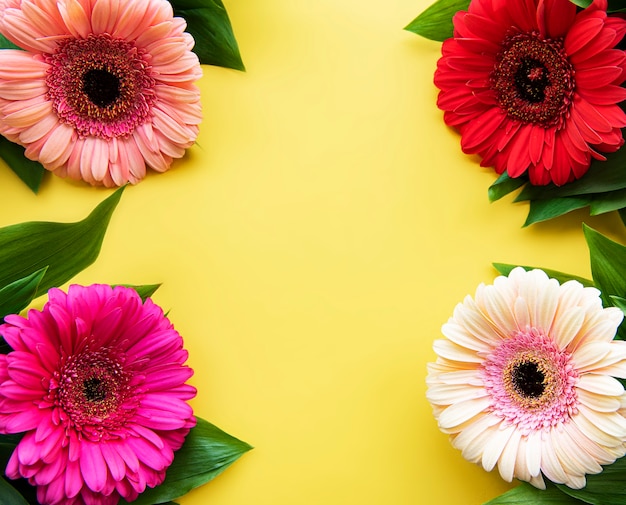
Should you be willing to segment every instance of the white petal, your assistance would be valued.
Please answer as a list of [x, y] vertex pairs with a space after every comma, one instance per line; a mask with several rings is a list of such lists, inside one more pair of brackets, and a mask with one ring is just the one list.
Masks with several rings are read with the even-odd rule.
[[496, 289], [494, 285], [489, 286], [484, 286], [482, 290], [476, 292], [476, 300], [478, 305], [484, 307], [486, 314], [493, 323], [497, 327], [508, 336], [518, 329], [512, 310], [514, 299], [507, 299], [506, 293], [501, 290]]
[[489, 415], [484, 415], [466, 428], [457, 436], [452, 439], [452, 446], [461, 450], [464, 458], [473, 463], [480, 463], [485, 445], [492, 435], [492, 433], [498, 429], [497, 425], [502, 421], [495, 416]]
[[488, 393], [485, 388], [479, 387], [470, 387], [466, 385], [455, 385], [439, 384], [437, 385], [432, 385], [427, 391], [426, 396], [429, 401], [434, 404], [448, 406], [465, 400], [486, 397]]
[[469, 421], [489, 407], [491, 401], [489, 397], [482, 397], [482, 398], [467, 400], [450, 406], [444, 410], [439, 418], [439, 426], [443, 429], [448, 429], [450, 430], [458, 427], [464, 423]]
[[526, 331], [531, 325], [531, 319], [530, 310], [527, 302], [525, 298], [518, 296], [515, 301], [513, 309], [514, 317], [516, 321], [518, 329], [521, 331]]
[[576, 336], [580, 330], [583, 324], [585, 316], [583, 309], [579, 307], [572, 307], [562, 312], [556, 317], [550, 330], [550, 334], [556, 342], [560, 349], [565, 349]]
[[578, 400], [590, 408], [598, 412], [616, 412], [620, 407], [620, 400], [614, 396], [603, 395], [590, 392], [580, 388], [577, 392]]
[[477, 353], [459, 346], [448, 340], [438, 339], [433, 344], [434, 351], [441, 357], [455, 361], [471, 363], [480, 363], [483, 361], [481, 357], [477, 355]]
[[509, 336], [505, 331], [495, 327], [493, 323], [488, 318], [480, 309], [474, 300], [467, 296], [462, 305], [458, 304], [454, 311], [453, 318], [458, 324], [466, 328], [468, 332], [485, 342], [493, 346], [497, 345], [502, 339]]
[[[615, 413], [598, 413], [590, 409], [585, 405], [581, 403], [578, 406], [579, 413], [586, 418], [589, 422], [607, 435], [614, 437], [620, 441], [626, 439], [626, 419], [619, 414]], [[609, 446], [614, 445], [609, 439], [604, 445]], [[578, 425], [582, 427], [579, 421]]]
[[526, 440], [526, 453], [525, 453], [527, 465], [527, 470], [531, 477], [534, 477], [540, 474], [541, 468], [541, 461], [542, 445], [541, 432], [536, 431], [529, 434]]
[[460, 346], [475, 351], [489, 352], [492, 348], [492, 346], [477, 338], [473, 334], [469, 333], [461, 326], [452, 321], [444, 324], [441, 330], [444, 336]]
[[580, 376], [576, 384], [576, 387], [595, 393], [604, 395], [621, 396], [624, 392], [624, 388], [618, 380], [609, 376], [592, 373], [588, 373]]
[[482, 457], [482, 466], [486, 471], [490, 471], [495, 467], [511, 437], [516, 430], [515, 425], [510, 425], [505, 428], [500, 427], [498, 430], [492, 430], [492, 435], [485, 445]]
[[587, 417], [587, 416], [580, 414], [571, 417], [572, 421], [581, 432], [582, 434], [594, 443], [606, 448], [623, 445], [621, 439], [608, 434]]
[[544, 433], [541, 446], [541, 467], [542, 471], [547, 478], [556, 483], [565, 483], [568, 479], [566, 474], [557, 456], [553, 443], [553, 439], [550, 433]]
[[516, 464], [521, 438], [521, 431], [516, 429], [512, 434], [501, 455], [498, 461], [498, 468], [501, 478], [510, 483], [515, 475]]

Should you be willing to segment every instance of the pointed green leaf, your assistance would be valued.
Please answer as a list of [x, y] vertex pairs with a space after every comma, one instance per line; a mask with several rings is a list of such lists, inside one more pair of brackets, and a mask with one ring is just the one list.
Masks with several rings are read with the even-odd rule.
[[528, 182], [526, 178], [522, 177], [514, 178], [509, 177], [505, 171], [489, 188], [488, 191], [489, 201], [492, 202], [496, 201], [514, 191]]
[[412, 32], [429, 39], [437, 41], [443, 41], [453, 36], [453, 26], [452, 19], [455, 13], [461, 10], [467, 10], [471, 0], [438, 0], [429, 7], [403, 29]]
[[622, 169], [626, 162], [626, 150], [620, 148], [617, 152], [606, 154], [607, 161], [600, 161], [594, 160], [586, 174], [578, 180], [559, 186], [552, 184], [540, 186], [527, 185], [520, 194], [516, 197], [516, 201], [560, 198], [570, 196], [601, 194], [626, 188], [626, 172]]
[[144, 302], [148, 297], [152, 296], [161, 285], [161, 284], [140, 285], [124, 284], [118, 284], [118, 285], [134, 289], [140, 296]]
[[192, 489], [197, 487], [211, 480], [221, 473], [244, 453], [250, 450], [251, 446], [229, 435], [203, 419], [197, 417], [197, 425], [189, 433], [182, 448], [176, 453], [174, 461], [167, 471], [165, 481], [160, 485], [141, 494], [137, 500], [132, 502], [133, 505], [148, 505], [161, 504], [182, 496]]
[[29, 222], [0, 228], [0, 286], [9, 284], [47, 266], [48, 268], [36, 292], [37, 296], [54, 286], [60, 286], [89, 265], [97, 258], [111, 216], [120, 199], [124, 188], [120, 188], [95, 208], [88, 217], [81, 221], [73, 223]]
[[0, 503], [3, 505], [29, 505], [28, 501], [12, 486], [7, 482], [4, 478], [0, 477]]
[[612, 191], [597, 195], [593, 195], [593, 199], [590, 205], [590, 215], [594, 216], [620, 209], [626, 207], [626, 189], [621, 190]]
[[187, 30], [195, 39], [194, 51], [198, 56], [200, 63], [225, 67], [243, 71], [245, 69], [228, 15], [221, 0], [170, 0], [176, 16], [183, 17], [187, 23]]
[[626, 501], [626, 486], [623, 485], [626, 480], [626, 458], [621, 458], [611, 465], [605, 466], [602, 472], [598, 474], [586, 476], [586, 485], [583, 489], [577, 490], [562, 485], [558, 485], [560, 490], [568, 495], [593, 505], [623, 505]]
[[20, 49], [20, 48], [8, 40], [7, 38], [0, 34], [0, 49]]
[[626, 270], [623, 265], [626, 265], [626, 247], [613, 241], [596, 231], [586, 225], [583, 225], [584, 235], [589, 248], [591, 268], [593, 279], [596, 286], [602, 293], [602, 298], [606, 305], [611, 305], [610, 295], [622, 297], [626, 296]]
[[[626, 7], [624, 4], [624, 0], [609, 0], [607, 12], [621, 12], [626, 11]], [[592, 0], [570, 0], [571, 2], [580, 7], [587, 8], [592, 2]]]
[[[573, 275], [550, 269], [540, 267], [524, 266], [520, 266], [529, 272], [529, 270], [538, 269], [543, 270], [548, 276], [548, 277], [556, 279], [561, 284], [571, 280], [576, 280], [586, 287], [596, 287], [592, 281], [582, 277]], [[500, 274], [507, 276], [517, 265], [498, 263], [491, 263]]]
[[47, 266], [23, 278], [9, 284], [0, 289], [0, 318], [4, 318], [7, 314], [14, 314], [18, 313], [28, 306], [28, 305], [35, 297], [39, 286], [47, 270]]
[[525, 226], [557, 217], [578, 209], [588, 206], [592, 202], [591, 197], [582, 197], [578, 198], [573, 197], [559, 198], [551, 200], [530, 200], [528, 216], [523, 226]]
[[626, 317], [626, 298], [621, 297], [613, 295], [611, 295], [610, 298], [612, 302], [612, 305], [620, 309], [625, 315]]
[[24, 154], [25, 150], [23, 147], [10, 141], [4, 137], [0, 136], [0, 156], [20, 179], [35, 193], [37, 193], [46, 171], [40, 163], [27, 159]]
[[538, 489], [528, 484], [524, 483], [523, 484], [485, 503], [484, 505], [580, 505], [584, 503], [562, 492], [556, 487], [548, 483], [545, 491]]

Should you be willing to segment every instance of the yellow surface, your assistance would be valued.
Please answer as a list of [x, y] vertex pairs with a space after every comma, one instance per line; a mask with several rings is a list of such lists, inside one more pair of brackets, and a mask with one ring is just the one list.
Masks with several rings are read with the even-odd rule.
[[[205, 116], [197, 146], [165, 175], [154, 175], [126, 191], [112, 221], [99, 260], [75, 279], [80, 282], [164, 283], [155, 296], [186, 340], [199, 394], [193, 405], [198, 414], [256, 447], [219, 478], [180, 500], [181, 505], [363, 505], [478, 505], [508, 488], [497, 476], [465, 461], [438, 430], [425, 397], [425, 364], [435, 358], [431, 346], [458, 301], [495, 276], [491, 261], [538, 265], [589, 276], [588, 256], [581, 230], [582, 220], [612, 237], [626, 241], [621, 223], [615, 214], [591, 219], [582, 211], [546, 224], [521, 229], [528, 205], [512, 203], [512, 197], [489, 205], [486, 192], [495, 175], [459, 150], [459, 137], [444, 125], [431, 79], [441, 47], [401, 29], [429, 4], [429, 0], [364, 1], [360, 0], [225, 0], [247, 68], [247, 73], [206, 66], [201, 84]], [[33, 195], [9, 170], [0, 166], [1, 225], [28, 220], [78, 220], [111, 192], [48, 176], [38, 196]]]

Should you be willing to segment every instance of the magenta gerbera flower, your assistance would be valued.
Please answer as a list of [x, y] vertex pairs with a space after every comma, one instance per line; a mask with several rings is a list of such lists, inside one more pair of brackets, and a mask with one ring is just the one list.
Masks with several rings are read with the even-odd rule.
[[472, 0], [467, 12], [458, 12], [454, 18], [454, 37], [444, 42], [434, 82], [440, 90], [438, 105], [444, 112], [445, 123], [459, 129], [464, 153], [481, 155], [481, 164], [514, 178], [527, 174], [532, 184], [543, 185], [552, 182], [560, 186], [587, 173], [592, 158], [603, 159], [602, 153], [616, 152], [624, 143], [620, 128], [626, 126], [626, 115], [617, 104], [626, 98], [626, 91], [621, 85], [626, 79], [626, 61], [624, 51], [615, 48], [626, 32], [626, 20], [607, 15], [607, 0], [595, 0], [587, 9], [579, 10], [568, 0]]
[[616, 378], [626, 378], [626, 342], [613, 340], [624, 314], [615, 307], [603, 308], [598, 290], [572, 280], [561, 285], [540, 270], [526, 271], [518, 267], [507, 276], [498, 277], [492, 286], [479, 285], [474, 298], [467, 296], [441, 330], [446, 338], [435, 341], [436, 362], [428, 365], [427, 396], [432, 405], [440, 428], [469, 461], [481, 464], [488, 472], [497, 466], [501, 476], [508, 481], [517, 478], [545, 489], [544, 478], [573, 488], [583, 488], [586, 483], [585, 475], [598, 473], [626, 453], [626, 391]]
[[122, 497], [130, 502], [148, 487], [154, 487], [163, 481], [167, 469], [196, 420], [187, 401], [195, 396], [195, 388], [185, 383], [194, 372], [185, 364], [188, 355], [180, 336], [158, 306], [148, 299], [143, 303], [137, 292], [129, 288], [104, 285], [81, 286], [72, 285], [67, 294], [56, 288], [48, 292], [49, 299], [41, 311], [31, 309], [26, 318], [16, 315], [7, 316], [0, 332], [14, 351], [0, 357], [0, 433], [25, 433], [11, 457], [5, 473], [12, 479], [23, 477], [36, 487], [38, 500], [43, 505], [115, 505]]
[[26, 51], [0, 50], [0, 134], [26, 148], [26, 155], [57, 175], [108, 186], [136, 183], [145, 176], [147, 166], [159, 172], [166, 171], [174, 159], [182, 157], [185, 150], [195, 142], [201, 117], [200, 93], [194, 82], [202, 76], [198, 57], [191, 50], [195, 42], [187, 32], [184, 19], [174, 17], [170, 3], [164, 0], [0, 0], [0, 33]]

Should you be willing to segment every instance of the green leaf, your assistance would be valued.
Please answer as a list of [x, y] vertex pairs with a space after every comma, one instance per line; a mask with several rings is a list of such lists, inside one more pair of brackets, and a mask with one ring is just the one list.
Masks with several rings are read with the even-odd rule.
[[605, 466], [602, 472], [598, 474], [586, 476], [586, 486], [582, 489], [578, 490], [572, 489], [562, 485], [558, 485], [559, 489], [564, 493], [590, 504], [597, 505], [623, 505], [626, 501], [626, 486], [623, 485], [626, 480], [626, 458], [621, 458], [611, 465]]
[[93, 262], [97, 257], [111, 216], [120, 199], [124, 188], [120, 188], [95, 208], [88, 217], [81, 221], [73, 223], [29, 222], [0, 228], [0, 287], [9, 284], [43, 268], [48, 268], [36, 292], [36, 297], [54, 286], [62, 285]]
[[245, 70], [231, 24], [225, 8], [221, 0], [170, 0], [176, 16], [183, 17], [187, 23], [187, 30], [195, 39], [194, 51], [198, 56], [200, 63], [225, 67], [240, 70]]
[[37, 193], [46, 171], [40, 163], [27, 159], [24, 154], [25, 149], [21, 146], [10, 141], [4, 137], [0, 136], [0, 156], [20, 179], [35, 193]]
[[565, 214], [572, 211], [588, 206], [591, 202], [591, 198], [583, 198], [569, 197], [567, 198], [561, 198], [550, 200], [531, 200], [530, 202], [528, 215], [526, 220], [524, 226], [551, 219]]
[[124, 284], [118, 284], [118, 285], [134, 289], [140, 296], [144, 302], [148, 297], [152, 296], [161, 285], [161, 284], [140, 285]]
[[0, 35], [0, 49], [21, 49], [1, 34]]
[[590, 254], [590, 259], [592, 275], [596, 287], [600, 290], [604, 305], [612, 306], [611, 295], [622, 297], [626, 296], [626, 270], [623, 265], [626, 265], [626, 247], [623, 246], [613, 241], [596, 231], [586, 225], [583, 226], [584, 235], [587, 242]]
[[620, 309], [626, 316], [626, 298], [621, 297], [613, 295], [611, 295], [610, 298], [612, 302], [612, 305]]
[[595, 195], [593, 200], [590, 205], [590, 215], [598, 215], [620, 209], [626, 207], [626, 189], [622, 190], [612, 191], [603, 194]]
[[0, 477], [0, 503], [3, 505], [29, 505], [28, 501], [12, 486], [7, 482], [4, 478]]
[[39, 286], [47, 270], [47, 266], [23, 278], [9, 284], [0, 289], [0, 318], [4, 318], [7, 314], [14, 314], [18, 313], [28, 306], [28, 305], [35, 297]]
[[488, 191], [489, 201], [492, 202], [496, 201], [514, 191], [528, 182], [526, 178], [522, 177], [514, 178], [509, 177], [505, 171], [489, 188]]
[[485, 503], [484, 505], [578, 505], [584, 503], [562, 492], [555, 486], [547, 482], [546, 490], [541, 490], [536, 488], [529, 484], [523, 483], [523, 484]]
[[[586, 287], [595, 287], [594, 282], [585, 278], [565, 273], [555, 270], [537, 267], [518, 265], [528, 271], [535, 269], [543, 270], [549, 277], [557, 280], [561, 284], [571, 280], [576, 280]], [[517, 265], [501, 263], [492, 263], [495, 269], [502, 275], [508, 276], [511, 270], [513, 270]]]
[[578, 180], [559, 186], [552, 184], [540, 186], [527, 185], [521, 193], [517, 196], [516, 201], [560, 198], [570, 196], [588, 195], [624, 189], [626, 188], [626, 171], [622, 170], [626, 162], [626, 150], [622, 149], [606, 155], [607, 161], [594, 160], [586, 174]]
[[167, 471], [165, 481], [160, 485], [141, 494], [137, 500], [133, 501], [131, 505], [150, 505], [166, 503], [211, 480], [221, 473], [244, 453], [250, 450], [251, 446], [229, 435], [203, 419], [197, 417], [197, 424], [189, 433], [182, 448], [176, 453], [174, 461]]
[[[608, 8], [607, 12], [621, 12], [626, 11], [626, 7], [623, 3], [623, 0], [609, 0], [608, 4]], [[592, 2], [592, 0], [570, 0], [571, 2], [580, 7], [587, 8]]]
[[434, 4], [429, 7], [410, 23], [404, 29], [435, 41], [443, 41], [453, 36], [453, 26], [452, 19], [455, 13], [461, 10], [467, 10], [471, 0], [437, 0]]

